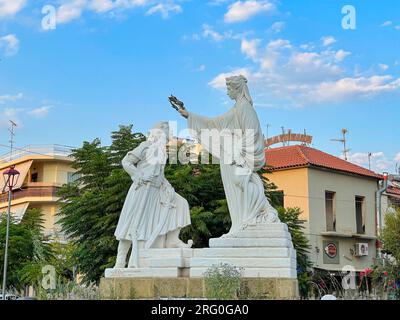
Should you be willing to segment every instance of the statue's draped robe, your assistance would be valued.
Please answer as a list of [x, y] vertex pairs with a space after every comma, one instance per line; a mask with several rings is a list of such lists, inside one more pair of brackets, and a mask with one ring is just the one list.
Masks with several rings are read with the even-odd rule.
[[[189, 112], [188, 121], [189, 128], [205, 149], [215, 157], [220, 158], [220, 166], [222, 179], [232, 222], [230, 233], [231, 234], [243, 228], [249, 223], [254, 223], [261, 220], [268, 223], [278, 222], [277, 213], [275, 209], [270, 205], [268, 200], [265, 195], [262, 180], [256, 172], [265, 165], [265, 142], [257, 115], [253, 107], [248, 100], [243, 97], [237, 102], [233, 108], [223, 115], [213, 118], [204, 117]], [[233, 135], [238, 132], [242, 132], [242, 139], [232, 140], [241, 143], [235, 143], [233, 148], [222, 138], [220, 139], [221, 143], [217, 147], [214, 140], [213, 142], [202, 134], [202, 129], [217, 130], [223, 133], [220, 135]]]
[[[170, 232], [184, 227], [191, 224], [190, 213], [188, 204], [186, 200], [175, 192], [173, 188], [164, 176], [164, 169], [165, 165], [161, 163], [155, 163], [154, 154], [149, 151], [151, 143], [147, 141], [141, 144], [135, 149], [127, 154], [122, 162], [123, 168], [131, 177], [133, 182], [127, 195], [120, 217], [115, 233], [117, 240], [127, 240], [131, 241], [136, 240], [145, 242], [145, 248], [150, 248], [158, 236], [164, 235]], [[154, 175], [150, 182], [144, 182], [142, 178], [147, 177]]]

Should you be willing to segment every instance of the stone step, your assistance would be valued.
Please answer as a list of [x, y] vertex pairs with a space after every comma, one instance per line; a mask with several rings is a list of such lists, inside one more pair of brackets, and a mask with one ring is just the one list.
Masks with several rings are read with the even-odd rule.
[[163, 267], [161, 268], [168, 267], [175, 267], [184, 268], [189, 266], [189, 258], [186, 259], [177, 257], [173, 258], [163, 258], [157, 257], [159, 258], [140, 258], [139, 261], [139, 266], [145, 268], [154, 268]]
[[157, 277], [170, 277], [174, 278], [179, 277], [179, 272], [178, 268], [128, 268], [124, 269], [105, 269], [105, 278], [137, 278], [150, 277], [148, 278]]
[[260, 247], [267, 248], [271, 247], [290, 248], [294, 248], [291, 240], [287, 238], [213, 238], [215, 239], [210, 239], [209, 244], [210, 248], [224, 248], [229, 247], [233, 248], [248, 247]]
[[193, 249], [193, 257], [196, 258], [204, 257], [205, 258], [220, 258], [225, 257], [236, 258], [234, 257], [241, 258], [253, 257], [255, 258], [259, 257], [270, 258], [281, 258], [296, 257], [296, 251], [291, 248], [280, 248], [276, 247], [266, 248], [256, 248], [249, 247], [245, 248], [215, 248]]
[[270, 224], [249, 224], [246, 228], [245, 230], [257, 230], [276, 231], [280, 231], [278, 230], [284, 231], [288, 231], [288, 228], [286, 224], [282, 223], [272, 223]]
[[227, 258], [194, 258], [190, 259], [190, 268], [202, 267], [206, 267], [208, 268], [214, 265], [218, 265], [222, 263], [226, 263], [237, 267], [241, 267], [264, 268], [289, 268], [296, 267], [296, 261], [295, 257], [293, 258]]
[[[296, 279], [297, 275], [297, 272], [295, 268], [269, 268], [271, 269], [265, 268], [245, 268], [242, 273], [242, 276], [246, 278], [285, 278]], [[204, 273], [207, 271], [207, 268], [197, 268], [190, 268], [190, 278], [199, 278], [204, 277]]]
[[170, 257], [183, 257], [188, 258], [192, 257], [193, 253], [193, 249], [189, 248], [162, 248], [158, 249], [139, 249], [139, 254], [140, 258], [151, 258]]
[[289, 232], [282, 230], [251, 230], [248, 229], [240, 231], [239, 232], [235, 234], [234, 238], [283, 238], [290, 239], [291, 241], [291, 236]]

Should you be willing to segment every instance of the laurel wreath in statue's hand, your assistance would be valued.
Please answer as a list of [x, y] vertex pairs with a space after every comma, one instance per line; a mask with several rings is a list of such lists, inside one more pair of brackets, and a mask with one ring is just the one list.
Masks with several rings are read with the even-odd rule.
[[181, 110], [185, 110], [184, 103], [174, 96], [172, 95], [168, 98], [171, 105], [172, 107], [178, 111]]

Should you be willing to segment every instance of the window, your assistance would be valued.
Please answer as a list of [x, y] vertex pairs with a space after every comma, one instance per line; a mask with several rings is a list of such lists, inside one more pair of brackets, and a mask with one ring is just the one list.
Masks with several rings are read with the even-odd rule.
[[80, 178], [82, 177], [82, 175], [74, 172], [68, 172], [67, 175], [67, 183], [72, 183], [76, 181]]
[[355, 199], [356, 222], [356, 226], [357, 234], [365, 234], [365, 230], [364, 211], [364, 206], [365, 198], [361, 196], [356, 196]]
[[327, 231], [336, 231], [336, 223], [335, 202], [335, 192], [326, 191], [325, 194], [325, 202], [326, 222], [326, 227]]
[[34, 173], [32, 173], [31, 176], [31, 182], [38, 182], [38, 173], [36, 172]]

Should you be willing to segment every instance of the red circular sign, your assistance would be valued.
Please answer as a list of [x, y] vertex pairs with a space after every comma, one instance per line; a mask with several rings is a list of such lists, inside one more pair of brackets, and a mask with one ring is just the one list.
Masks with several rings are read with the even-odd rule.
[[331, 258], [335, 258], [337, 254], [337, 248], [335, 244], [334, 243], [330, 243], [326, 246], [325, 250], [326, 254]]

